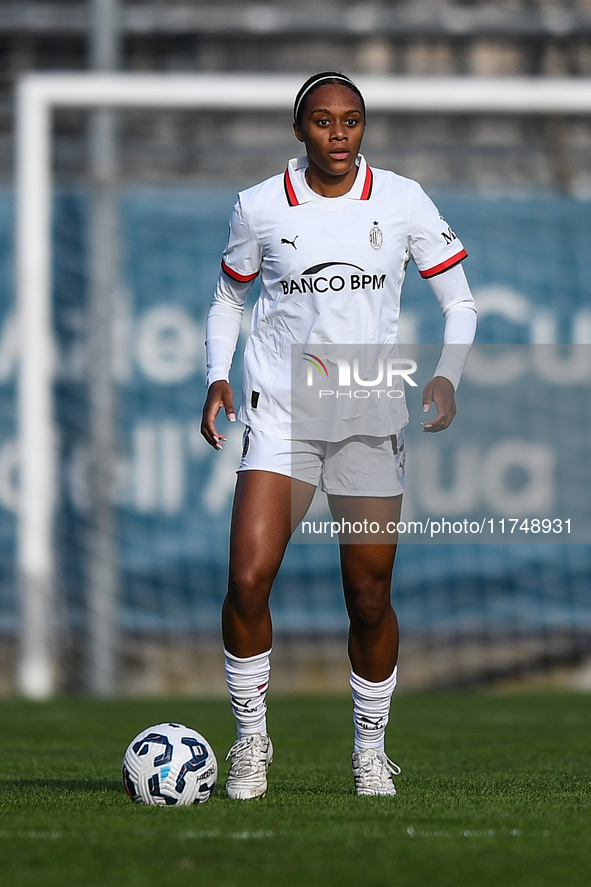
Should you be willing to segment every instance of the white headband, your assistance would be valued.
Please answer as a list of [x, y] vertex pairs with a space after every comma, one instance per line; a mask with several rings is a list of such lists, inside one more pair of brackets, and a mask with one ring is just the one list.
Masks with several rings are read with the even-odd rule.
[[294, 109], [294, 120], [297, 120], [299, 110], [303, 100], [309, 91], [316, 87], [320, 83], [325, 80], [338, 80], [348, 86], [352, 86], [353, 84], [351, 80], [347, 76], [329, 74], [320, 77], [312, 81], [301, 94]]

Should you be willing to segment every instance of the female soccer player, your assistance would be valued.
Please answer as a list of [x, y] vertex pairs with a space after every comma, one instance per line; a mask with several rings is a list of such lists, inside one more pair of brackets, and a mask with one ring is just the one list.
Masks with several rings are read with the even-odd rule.
[[[357, 430], [341, 439], [291, 441], [290, 356], [292, 344], [306, 344], [310, 353], [320, 354], [322, 345], [395, 343], [401, 290], [407, 263], [411, 257], [432, 288], [445, 317], [444, 348], [433, 378], [423, 391], [423, 410], [435, 406], [438, 414], [423, 425], [429, 434], [447, 428], [456, 413], [454, 397], [467, 351], [445, 346], [472, 343], [476, 325], [475, 306], [460, 263], [467, 252], [417, 183], [383, 170], [371, 169], [359, 152], [365, 128], [365, 102], [358, 88], [346, 75], [325, 71], [306, 80], [295, 99], [293, 132], [306, 149], [306, 156], [290, 161], [285, 172], [241, 193], [231, 218], [229, 239], [207, 324], [208, 389], [201, 430], [208, 443], [219, 451], [226, 438], [216, 430], [216, 417], [223, 408], [229, 421], [236, 421], [229, 371], [239, 333], [245, 300], [255, 278], [261, 273], [261, 293], [255, 307], [244, 357], [242, 406], [238, 417], [247, 425], [232, 514], [228, 589], [222, 613], [226, 677], [239, 737], [227, 755], [231, 760], [226, 793], [234, 799], [264, 796], [273, 749], [266, 727], [266, 693], [269, 681], [272, 628], [268, 599], [294, 525], [304, 517], [320, 479], [335, 518], [359, 513], [361, 507], [376, 520], [399, 520], [404, 481], [404, 419], [392, 419], [380, 435], [368, 436]], [[396, 795], [392, 776], [401, 771], [384, 754], [384, 736], [397, 675], [398, 625], [389, 597], [396, 546], [394, 535], [384, 544], [341, 542], [340, 557], [345, 600], [350, 623], [348, 646], [355, 727], [352, 766], [358, 795]]]

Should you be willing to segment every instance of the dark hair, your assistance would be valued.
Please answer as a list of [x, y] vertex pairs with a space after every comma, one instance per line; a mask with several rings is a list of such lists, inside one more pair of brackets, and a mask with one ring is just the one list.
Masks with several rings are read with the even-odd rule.
[[293, 113], [295, 125], [300, 126], [307, 98], [318, 88], [325, 85], [343, 85], [349, 88], [360, 98], [363, 110], [364, 120], [366, 115], [366, 111], [364, 99], [359, 89], [349, 77], [338, 72], [330, 71], [316, 74], [311, 77], [303, 84], [295, 98]]

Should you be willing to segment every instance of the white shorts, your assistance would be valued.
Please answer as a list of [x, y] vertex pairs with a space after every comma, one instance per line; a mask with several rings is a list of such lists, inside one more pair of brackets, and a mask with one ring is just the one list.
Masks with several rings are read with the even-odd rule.
[[316, 487], [320, 481], [322, 490], [329, 495], [360, 497], [392, 497], [400, 495], [406, 486], [404, 429], [386, 437], [377, 437], [357, 435], [338, 442], [286, 440], [247, 426], [244, 433], [242, 457], [238, 471], [261, 470], [273, 472], [304, 481]]

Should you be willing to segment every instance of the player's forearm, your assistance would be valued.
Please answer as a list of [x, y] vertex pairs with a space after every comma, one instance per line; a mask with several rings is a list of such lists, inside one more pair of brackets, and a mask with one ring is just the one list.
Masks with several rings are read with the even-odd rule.
[[471, 344], [474, 338], [476, 327], [476, 306], [462, 266], [459, 264], [446, 271], [429, 279], [429, 284], [440, 306], [445, 319], [444, 343], [449, 344]]
[[228, 380], [231, 365], [240, 332], [243, 313], [243, 306], [224, 301], [214, 299], [208, 314], [206, 324], [206, 348], [207, 370], [206, 383], [208, 387], [214, 382], [220, 380]]
[[456, 391], [460, 381], [476, 331], [476, 311], [471, 307], [465, 307], [460, 304], [451, 309], [447, 314], [444, 333], [444, 344], [439, 362], [433, 376], [443, 376], [451, 381]]
[[466, 345], [470, 346], [473, 343], [477, 326], [477, 317], [475, 308], [472, 306], [460, 304], [449, 311], [445, 319], [445, 323], [443, 339], [445, 345]]
[[433, 375], [449, 379], [456, 390], [457, 388], [476, 332], [477, 320], [476, 309], [472, 295], [463, 270], [459, 265], [428, 281], [441, 307], [445, 317], [444, 344], [441, 357]]

